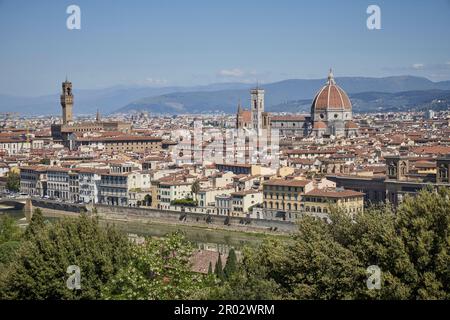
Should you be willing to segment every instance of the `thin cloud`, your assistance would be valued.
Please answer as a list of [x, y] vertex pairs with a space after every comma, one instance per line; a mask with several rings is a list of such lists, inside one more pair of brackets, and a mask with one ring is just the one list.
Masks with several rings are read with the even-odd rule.
[[146, 79], [146, 84], [155, 85], [164, 85], [168, 83], [169, 82], [165, 79], [146, 78], [145, 81]]
[[425, 66], [426, 65], [419, 63], [415, 63], [417, 64], [413, 64], [412, 67], [413, 69], [420, 70], [424, 68]]
[[235, 69], [223, 69], [218, 72], [218, 75], [224, 77], [232, 77], [239, 78], [245, 76], [245, 72], [242, 70], [238, 68], [233, 68]]

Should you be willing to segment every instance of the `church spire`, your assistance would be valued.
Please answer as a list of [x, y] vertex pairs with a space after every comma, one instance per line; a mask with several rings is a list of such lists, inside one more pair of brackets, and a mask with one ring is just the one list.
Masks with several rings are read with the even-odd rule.
[[98, 108], [97, 110], [96, 117], [96, 121], [99, 122], [100, 122], [100, 113]]
[[237, 114], [240, 114], [242, 112], [241, 101], [239, 98], [238, 103]]

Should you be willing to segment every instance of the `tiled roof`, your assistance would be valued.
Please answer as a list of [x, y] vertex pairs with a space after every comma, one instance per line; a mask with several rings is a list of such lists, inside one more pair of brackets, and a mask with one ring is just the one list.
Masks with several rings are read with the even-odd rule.
[[313, 125], [313, 129], [326, 129], [327, 127], [327, 125], [322, 121], [315, 121]]
[[298, 187], [303, 187], [307, 185], [313, 181], [309, 180], [291, 180], [277, 179], [273, 179], [275, 180], [270, 180], [263, 183], [263, 185], [272, 186], [279, 186]]
[[351, 190], [341, 190], [335, 189], [331, 190], [327, 189], [315, 189], [305, 194], [307, 196], [325, 197], [336, 198], [358, 197], [363, 197], [364, 193], [359, 192]]
[[312, 106], [313, 112], [317, 111], [336, 110], [340, 110], [351, 111], [352, 107], [350, 100], [344, 90], [342, 90], [335, 82], [331, 75], [326, 85], [317, 93], [313, 101]]
[[303, 115], [290, 115], [288, 116], [271, 116], [270, 119], [272, 121], [305, 121], [305, 116]]
[[245, 111], [241, 111], [241, 113], [239, 115], [240, 120], [244, 122], [249, 122], [247, 123], [251, 122], [251, 111], [249, 110], [243, 110]]

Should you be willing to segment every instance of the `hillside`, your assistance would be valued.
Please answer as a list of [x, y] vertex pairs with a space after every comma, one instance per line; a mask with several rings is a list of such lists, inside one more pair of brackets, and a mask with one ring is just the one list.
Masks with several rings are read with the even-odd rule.
[[[79, 90], [74, 82], [75, 105], [74, 110], [75, 115], [88, 114], [94, 114], [98, 108], [103, 115], [117, 112], [124, 113], [135, 111], [148, 111], [153, 114], [205, 113], [214, 112], [234, 113], [239, 99], [246, 108], [249, 102], [249, 89], [254, 85], [243, 83], [221, 83], [202, 86], [184, 87], [168, 87], [118, 86], [95, 90]], [[438, 90], [450, 90], [450, 81], [438, 82], [433, 82], [425, 78], [408, 76], [397, 76], [384, 78], [348, 77], [336, 78], [337, 82], [354, 100], [355, 110], [372, 110], [379, 107], [394, 108], [399, 105], [407, 105], [422, 104], [429, 100], [438, 99], [442, 93]], [[271, 111], [304, 112], [309, 110], [310, 104], [315, 94], [325, 82], [325, 79], [292, 79], [268, 84], [262, 86], [266, 91], [266, 110]], [[19, 112], [23, 115], [37, 115], [60, 114], [59, 96], [57, 91], [60, 86], [55, 86], [55, 94], [37, 97], [16, 97], [4, 95], [0, 95], [0, 112]], [[413, 92], [418, 90], [419, 94], [408, 93], [406, 97], [388, 95], [395, 93]]]
[[[410, 91], [394, 93], [376, 92], [367, 92], [351, 94], [349, 96], [352, 102], [354, 112], [364, 113], [375, 112], [387, 112], [410, 111], [423, 111], [431, 109], [437, 111], [450, 109], [450, 90], [422, 90], [418, 91]], [[267, 111], [278, 112], [306, 113], [310, 112], [311, 100], [294, 100], [271, 106]]]
[[[409, 77], [367, 78], [344, 77], [336, 80], [339, 85], [354, 99], [355, 107], [366, 111], [385, 106], [392, 109], [398, 104], [414, 105], [416, 103], [423, 104], [427, 100], [432, 100], [439, 97], [441, 90], [450, 90], [450, 82], [433, 82], [425, 78]], [[234, 113], [239, 99], [245, 108], [248, 104], [249, 98], [248, 88], [237, 90], [223, 90], [211, 92], [195, 92], [173, 93], [139, 99], [115, 111], [121, 113], [136, 111], [148, 111], [154, 114], [201, 113], [219, 112]], [[289, 112], [303, 112], [307, 111], [314, 96], [324, 83], [325, 79], [317, 80], [287, 80], [262, 86], [266, 92], [265, 98], [266, 110], [274, 112], [282, 111]], [[381, 105], [376, 104], [379, 99], [383, 99]], [[395, 93], [400, 93], [407, 96], [398, 95], [391, 95]], [[389, 102], [389, 98], [395, 99]]]

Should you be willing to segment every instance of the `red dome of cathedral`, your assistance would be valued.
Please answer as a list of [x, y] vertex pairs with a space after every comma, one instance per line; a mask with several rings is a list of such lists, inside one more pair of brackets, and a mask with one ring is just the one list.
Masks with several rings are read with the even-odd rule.
[[350, 100], [344, 90], [339, 87], [335, 82], [331, 69], [330, 71], [327, 83], [316, 95], [313, 101], [311, 109], [313, 115], [315, 111], [337, 110], [348, 111], [352, 111], [352, 106]]

